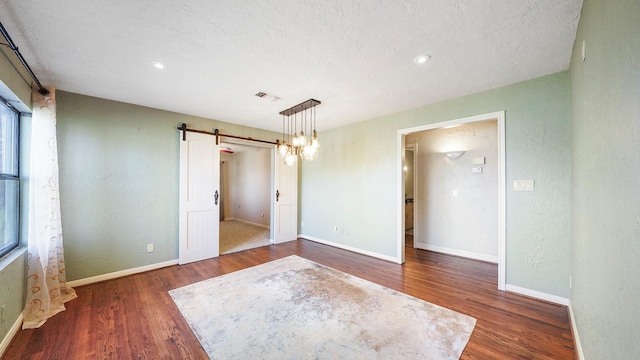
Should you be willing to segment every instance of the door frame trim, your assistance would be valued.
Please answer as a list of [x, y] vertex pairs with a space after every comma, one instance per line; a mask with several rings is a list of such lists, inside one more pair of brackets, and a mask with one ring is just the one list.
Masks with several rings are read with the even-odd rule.
[[[499, 160], [498, 173], [498, 289], [504, 291], [506, 287], [506, 179], [506, 147], [505, 110], [495, 112], [466, 117], [408, 128], [398, 130], [396, 138], [397, 188], [397, 199], [404, 199], [403, 161], [405, 142], [405, 136], [411, 133], [441, 128], [448, 126], [466, 124], [470, 123], [497, 119], [498, 143], [498, 156]], [[397, 245], [398, 263], [405, 263], [404, 215], [404, 203], [397, 200]]]

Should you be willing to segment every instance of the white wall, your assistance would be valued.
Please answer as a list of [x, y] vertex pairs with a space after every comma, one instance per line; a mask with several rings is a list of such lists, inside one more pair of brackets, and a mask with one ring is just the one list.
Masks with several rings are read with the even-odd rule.
[[[416, 164], [418, 190], [414, 205], [415, 209], [414, 240], [417, 247], [448, 252], [464, 251], [478, 258], [497, 262], [498, 250], [498, 157], [497, 121], [484, 121], [447, 129], [439, 129], [424, 131], [407, 135], [406, 144], [418, 143], [418, 154]], [[467, 152], [458, 159], [448, 159], [443, 152], [463, 149]], [[472, 165], [472, 158], [485, 157], [485, 165]], [[472, 173], [472, 167], [482, 167], [482, 173]]]
[[267, 226], [267, 228], [270, 224], [270, 200], [271, 178], [271, 158], [272, 150], [267, 148], [255, 147], [251, 147], [244, 151], [233, 154], [232, 183], [233, 218]]

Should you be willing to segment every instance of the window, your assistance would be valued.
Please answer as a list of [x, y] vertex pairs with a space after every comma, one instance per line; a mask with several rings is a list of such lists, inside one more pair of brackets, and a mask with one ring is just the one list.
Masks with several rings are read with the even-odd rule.
[[19, 144], [18, 132], [19, 124], [19, 113], [7, 105], [4, 101], [0, 101], [0, 237], [0, 258], [19, 245], [18, 231], [19, 225], [19, 152], [18, 154]]

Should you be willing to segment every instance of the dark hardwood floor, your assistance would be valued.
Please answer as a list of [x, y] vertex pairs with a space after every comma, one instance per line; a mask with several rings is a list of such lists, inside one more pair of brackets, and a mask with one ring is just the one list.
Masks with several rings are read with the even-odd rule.
[[202, 280], [294, 254], [445, 307], [475, 317], [477, 325], [461, 359], [574, 359], [575, 355], [567, 308], [560, 306], [497, 290], [497, 265], [406, 247], [406, 264], [400, 265], [305, 240], [298, 241], [249, 250], [191, 264], [170, 267], [76, 288], [78, 298], [67, 303], [67, 310], [51, 318], [39, 329], [19, 331], [2, 359], [206, 359], [208, 358], [166, 291]]

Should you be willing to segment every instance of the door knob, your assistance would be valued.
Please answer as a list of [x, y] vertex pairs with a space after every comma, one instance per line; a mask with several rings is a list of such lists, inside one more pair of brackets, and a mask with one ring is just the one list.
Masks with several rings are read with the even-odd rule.
[[218, 205], [219, 194], [217, 190], [216, 190], [214, 194], [214, 197], [215, 205]]
[[280, 194], [278, 190], [276, 190], [276, 202], [278, 202]]

